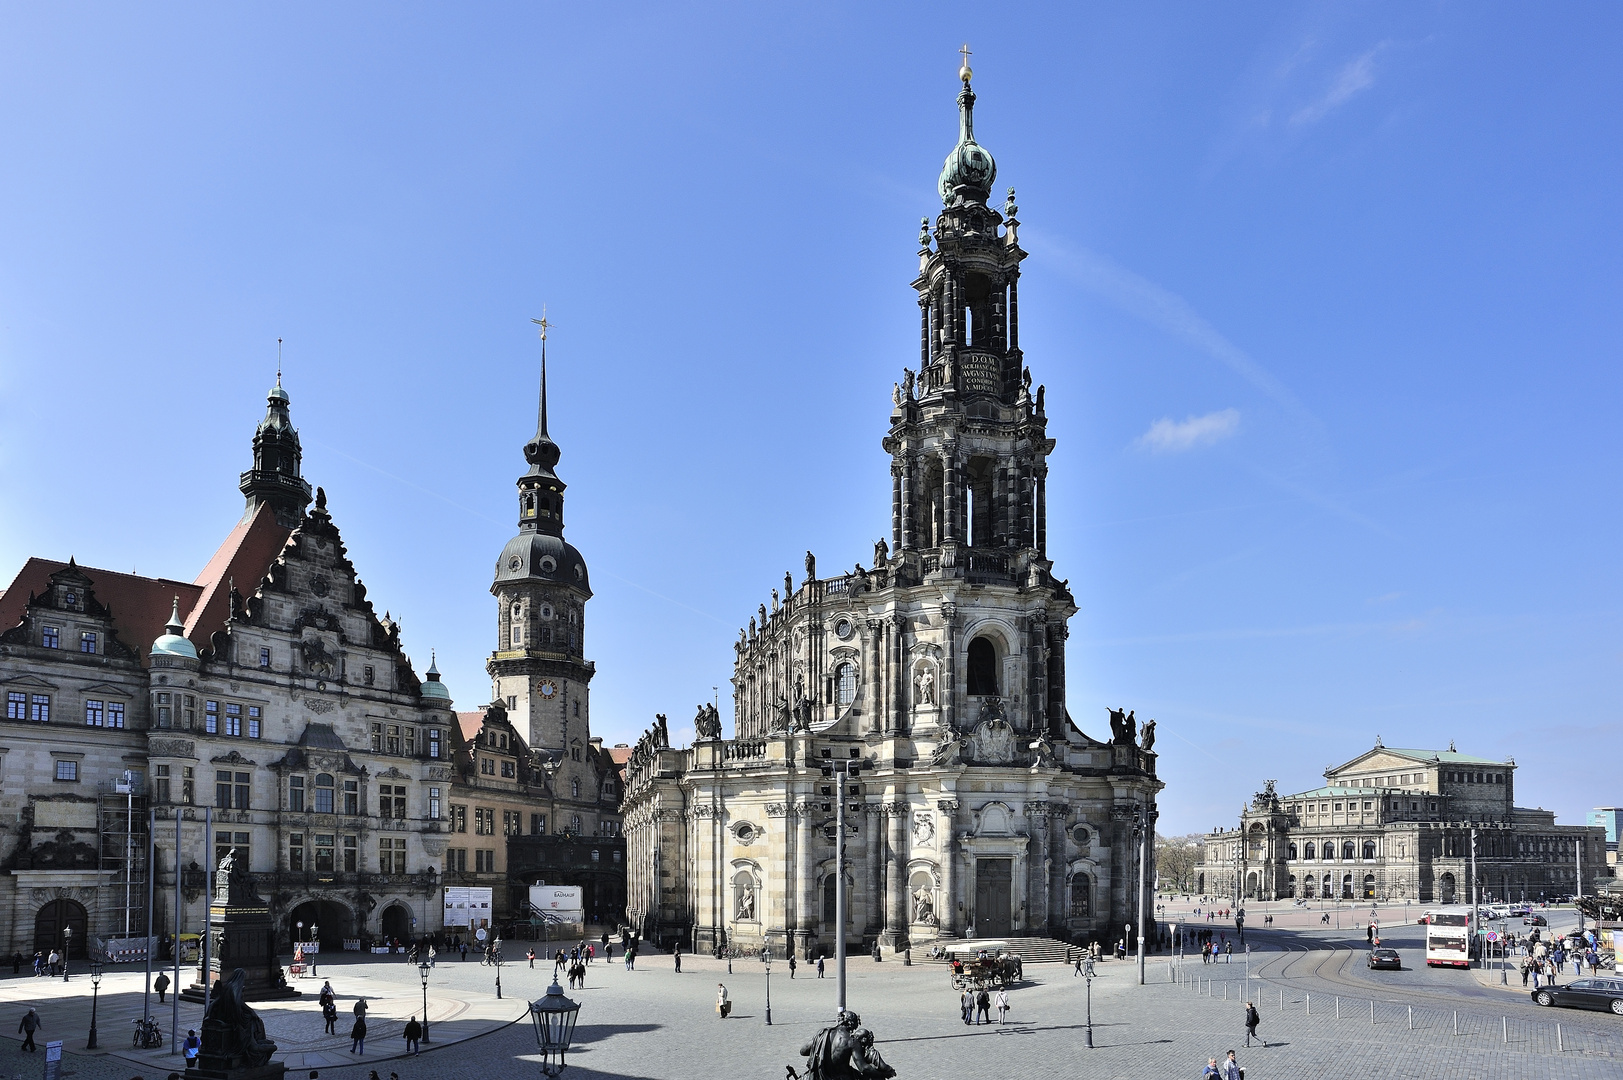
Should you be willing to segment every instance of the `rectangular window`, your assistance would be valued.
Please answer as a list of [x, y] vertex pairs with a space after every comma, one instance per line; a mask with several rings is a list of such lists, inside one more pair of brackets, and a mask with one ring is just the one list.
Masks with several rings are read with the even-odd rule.
[[379, 842], [379, 872], [385, 874], [405, 875], [406, 871], [406, 841], [402, 838], [384, 838]]
[[359, 815], [358, 781], [346, 780], [343, 784], [343, 813], [350, 816]]
[[450, 808], [451, 816], [451, 824], [450, 831], [464, 834], [467, 830], [466, 805], [451, 804]]
[[448, 849], [446, 855], [445, 873], [457, 872], [465, 873], [467, 869], [467, 849]]
[[245, 868], [251, 866], [250, 833], [243, 831], [234, 832], [220, 831], [216, 833], [215, 852], [216, 865], [234, 848], [241, 863]]
[[59, 646], [59, 629], [55, 627], [44, 627], [42, 631], [42, 646], [49, 649], [57, 649]]
[[225, 710], [225, 725], [224, 734], [228, 736], [241, 736], [241, 718], [242, 706], [237, 703], [227, 703]]
[[97, 634], [94, 632], [81, 632], [80, 639], [80, 651], [83, 653], [93, 654], [97, 652]]
[[164, 764], [156, 764], [155, 769], [155, 797], [157, 802], [166, 804], [172, 802], [171, 795], [171, 766]]
[[480, 758], [480, 773], [483, 775], [495, 775], [495, 764], [493, 759], [482, 756]]
[[85, 722], [87, 726], [103, 726], [103, 701], [88, 698], [85, 702]]
[[383, 742], [383, 724], [374, 722], [371, 726], [371, 748], [373, 752], [382, 752]]
[[31, 696], [29, 720], [44, 723], [50, 721], [50, 696], [36, 694]]
[[493, 808], [477, 807], [475, 811], [476, 815], [476, 834], [483, 835], [495, 835], [494, 812]]
[[494, 850], [479, 849], [475, 851], [476, 861], [475, 872], [484, 873], [494, 872]]
[[406, 756], [415, 756], [416, 752], [417, 738], [417, 729], [410, 726], [403, 728], [404, 738], [404, 752]]
[[358, 869], [358, 837], [346, 834], [343, 838], [343, 871], [353, 873]]
[[120, 702], [107, 702], [107, 708], [106, 727], [110, 728], [121, 729], [125, 727], [125, 704]]
[[289, 778], [289, 784], [288, 807], [291, 812], [303, 812], [305, 808], [305, 778], [301, 776], [294, 776]]
[[406, 787], [402, 785], [380, 784], [379, 789], [379, 814], [385, 818], [404, 819], [406, 815]]
[[530, 831], [532, 835], [545, 835], [546, 831], [546, 815], [538, 813], [532, 813], [530, 817]]
[[324, 814], [330, 814], [334, 812], [334, 792], [331, 775], [325, 774], [319, 774], [316, 778], [314, 792], [314, 812]]
[[219, 706], [218, 701], [205, 701], [205, 732], [211, 734], [218, 734]]
[[505, 778], [516, 778], [516, 763], [510, 760], [504, 760], [501, 764], [501, 775]]
[[367, 664], [363, 669], [363, 680], [365, 685], [373, 685], [375, 676], [373, 667]]
[[386, 752], [393, 755], [399, 755], [402, 749], [401, 730], [399, 725], [389, 725], [386, 746]]
[[230, 809], [232, 796], [231, 771], [227, 770], [217, 770], [215, 808]]
[[183, 803], [190, 805], [195, 802], [195, 776], [194, 767], [183, 766], [182, 775], [182, 790], [181, 797]]
[[300, 833], [294, 833], [289, 835], [289, 870], [294, 871], [303, 871], [305, 867], [304, 835]]
[[79, 764], [77, 760], [69, 759], [60, 759], [56, 761], [55, 780], [76, 782], [78, 778], [78, 772]]
[[260, 667], [266, 669], [271, 668], [271, 650], [267, 647], [260, 648]]
[[314, 866], [317, 873], [332, 873], [335, 869], [335, 836], [331, 834], [314, 834]]
[[432, 759], [439, 759], [441, 756], [441, 732], [437, 729], [431, 729], [428, 733], [428, 756]]
[[248, 737], [252, 739], [260, 739], [262, 732], [262, 712], [260, 706], [248, 706]]
[[441, 793], [439, 787], [432, 787], [429, 789], [428, 802], [428, 819], [437, 821], [440, 817], [441, 809]]
[[250, 774], [246, 772], [236, 772], [234, 776], [235, 782], [235, 809], [242, 810], [249, 810], [250, 796]]
[[510, 836], [519, 835], [522, 831], [522, 812], [502, 810], [502, 832], [504, 836]]
[[28, 716], [27, 702], [28, 697], [26, 693], [12, 691], [7, 693], [7, 719], [26, 720]]

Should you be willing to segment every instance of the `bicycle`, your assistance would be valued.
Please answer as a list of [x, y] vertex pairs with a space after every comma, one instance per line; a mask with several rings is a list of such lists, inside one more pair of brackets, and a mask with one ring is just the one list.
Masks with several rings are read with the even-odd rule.
[[153, 1049], [162, 1047], [164, 1041], [163, 1034], [157, 1023], [150, 1018], [136, 1018], [132, 1022], [135, 1028], [132, 1039], [132, 1046], [136, 1049]]

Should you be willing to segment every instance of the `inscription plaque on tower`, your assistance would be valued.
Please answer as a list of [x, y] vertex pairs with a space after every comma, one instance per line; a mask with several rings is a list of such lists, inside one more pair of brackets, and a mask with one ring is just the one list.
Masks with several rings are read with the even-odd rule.
[[1001, 359], [988, 353], [970, 352], [960, 355], [959, 363], [961, 391], [967, 394], [981, 394], [998, 397], [1002, 392]]

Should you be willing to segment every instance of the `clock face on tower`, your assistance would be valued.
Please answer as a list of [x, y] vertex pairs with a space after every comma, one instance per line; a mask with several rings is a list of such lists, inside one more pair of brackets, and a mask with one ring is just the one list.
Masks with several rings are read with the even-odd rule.
[[544, 680], [540, 683], [539, 692], [543, 699], [549, 700], [555, 696], [557, 692], [557, 686], [552, 680]]

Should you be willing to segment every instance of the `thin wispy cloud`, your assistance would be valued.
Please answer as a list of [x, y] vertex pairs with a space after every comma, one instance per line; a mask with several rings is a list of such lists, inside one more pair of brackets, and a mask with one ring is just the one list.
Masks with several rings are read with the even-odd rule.
[[1288, 388], [1208, 322], [1182, 297], [1099, 254], [1083, 249], [1078, 251], [1041, 234], [1031, 236], [1030, 245], [1043, 249], [1044, 256], [1057, 270], [1120, 309], [1193, 346], [1227, 366], [1248, 383], [1318, 432], [1323, 425]]
[[1216, 443], [1233, 436], [1239, 430], [1240, 416], [1238, 410], [1230, 408], [1198, 416], [1191, 416], [1181, 421], [1165, 418], [1154, 421], [1146, 432], [1135, 441], [1135, 445], [1155, 453], [1177, 453]]
[[1291, 118], [1291, 125], [1298, 126], [1315, 123], [1375, 84], [1375, 58], [1390, 43], [1382, 42], [1342, 66], [1332, 78], [1329, 85], [1320, 97], [1295, 112]]

